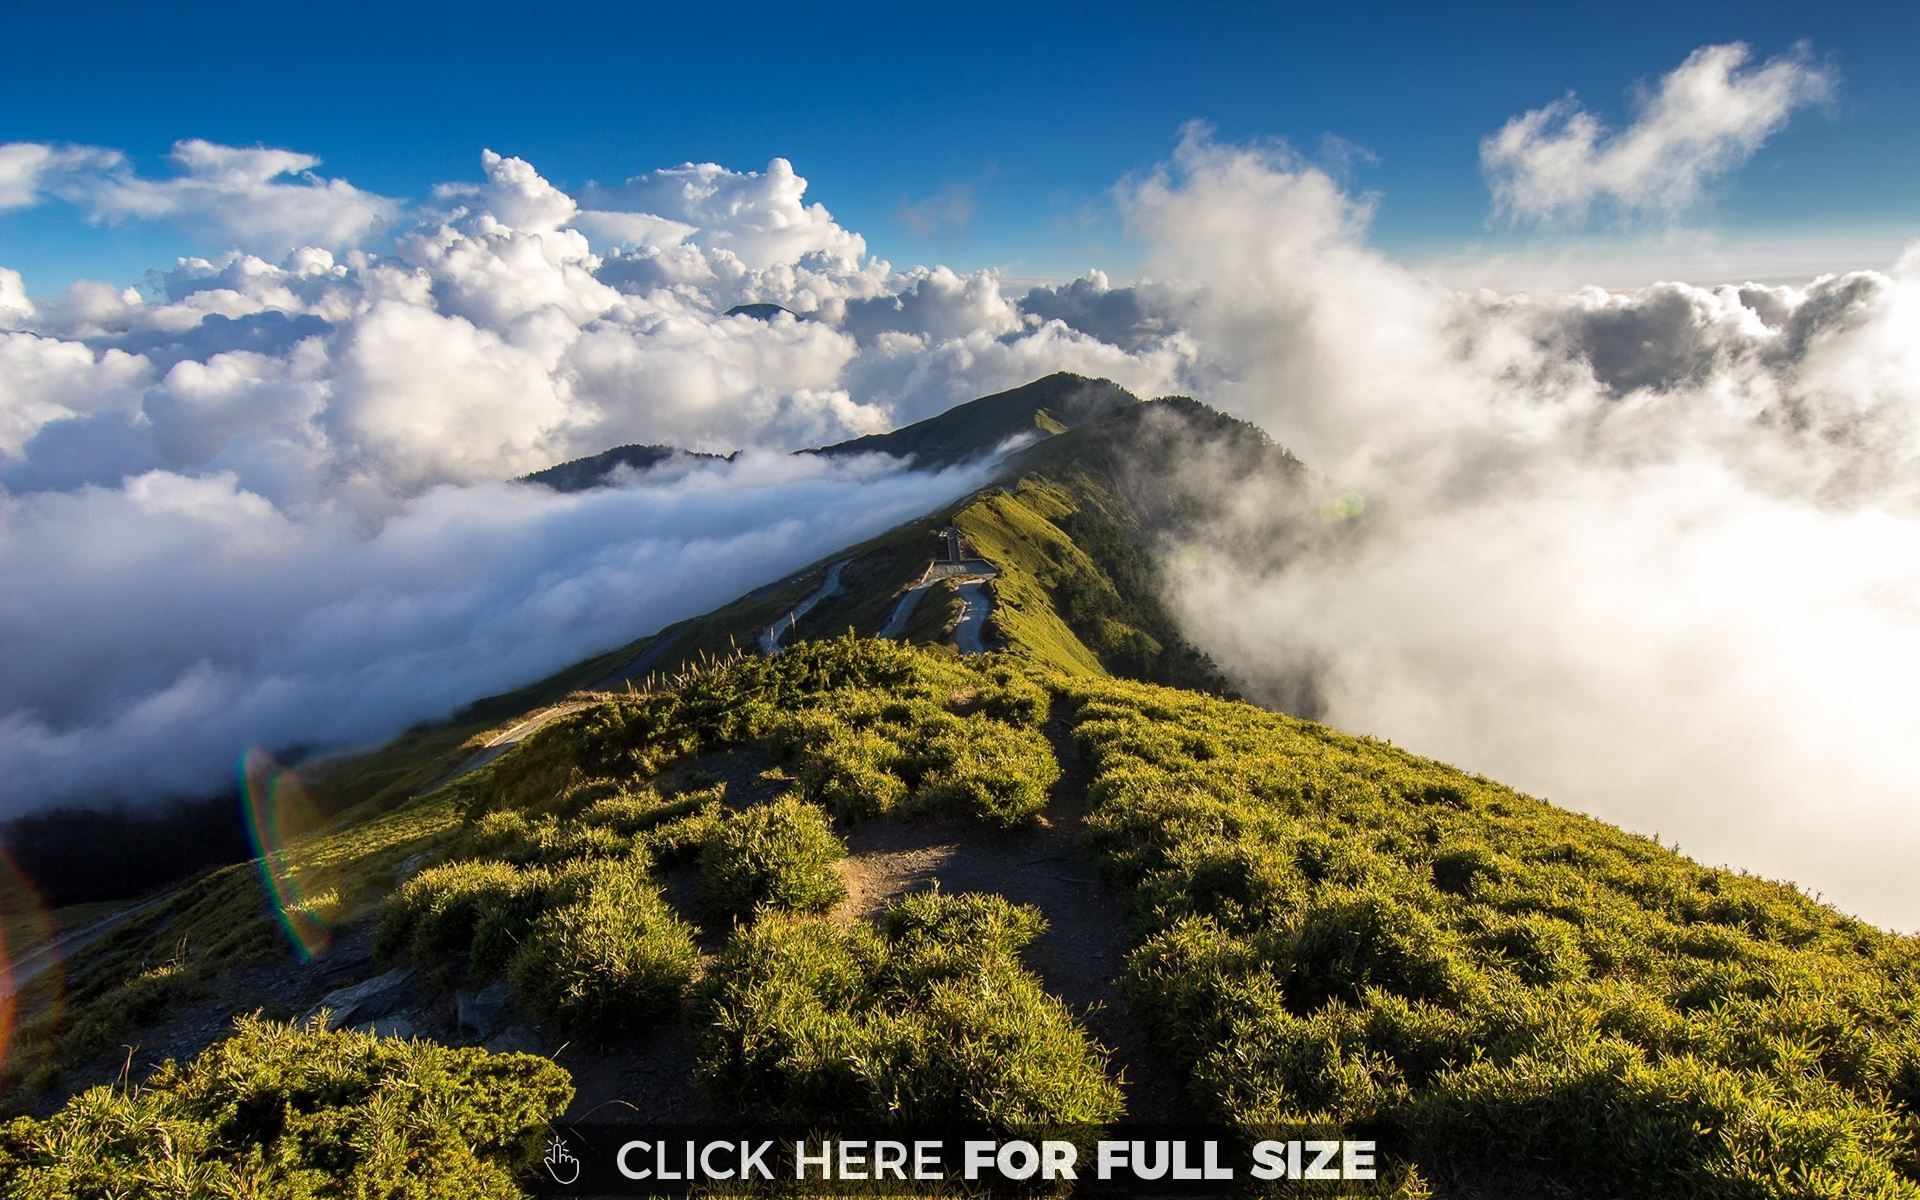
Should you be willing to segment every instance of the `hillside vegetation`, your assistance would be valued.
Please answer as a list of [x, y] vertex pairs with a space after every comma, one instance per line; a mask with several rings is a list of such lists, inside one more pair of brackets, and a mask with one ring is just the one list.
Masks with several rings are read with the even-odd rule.
[[[1920, 1196], [1920, 950], [1778, 884], [1704, 867], [1661, 845], [1385, 745], [1205, 694], [1037, 665], [1034, 655], [968, 658], [894, 643], [842, 638], [716, 665], [665, 690], [598, 697], [483, 769], [372, 823], [303, 842], [294, 869], [339, 881], [327, 911], [336, 922], [377, 921], [379, 954], [461, 987], [502, 979], [552, 1044], [683, 1025], [695, 1048], [691, 1083], [723, 1111], [810, 1121], [968, 1116], [1001, 1126], [1108, 1121], [1146, 1101], [1137, 1084], [1164, 1063], [1180, 1110], [1232, 1123], [1329, 1122], [1380, 1140], [1395, 1193], [1525, 1194], [1559, 1187], [1581, 1196]], [[7, 1127], [0, 1164], [31, 1164], [37, 1179], [147, 1179], [159, 1130], [178, 1127], [193, 1170], [226, 1171], [243, 1158], [303, 1169], [321, 1152], [209, 1135], [247, 1087], [327, 1130], [376, 1100], [394, 1071], [519, 1080], [411, 1120], [405, 1137], [444, 1148], [485, 1127], [466, 1173], [492, 1188], [494, 1164], [530, 1162], [513, 1138], [565, 1098], [536, 1060], [246, 1024], [236, 1036], [130, 1090], [83, 1093], [52, 1116]], [[848, 907], [863, 831], [885, 825], [894, 840], [976, 843], [1004, 860], [1057, 821], [1075, 821], [1133, 949], [1112, 966], [1143, 1039], [1108, 1043], [1093, 1032], [1102, 1015], [1063, 1001], [1055, 957], [1034, 950], [1059, 913], [998, 894], [901, 885]], [[247, 925], [248, 901], [215, 876], [179, 902], [210, 930]], [[326, 1158], [337, 1179], [382, 1179], [389, 1158]], [[388, 896], [370, 882], [425, 845], [431, 856]], [[128, 980], [142, 962], [132, 934], [102, 960]], [[100, 1002], [82, 1002], [70, 1017], [106, 1021]], [[300, 1079], [348, 1079], [316, 1092]]]
[[[706, 614], [675, 623], [511, 692], [477, 701], [441, 721], [424, 723], [377, 752], [302, 764], [320, 809], [329, 817], [365, 803], [387, 808], [429, 788], [480, 749], [505, 721], [556, 702], [572, 691], [666, 677], [754, 645], [759, 632], [814, 590], [829, 562], [846, 562], [841, 591], [809, 612], [792, 639], [880, 633], [897, 601], [939, 551], [936, 531], [962, 516], [1005, 556], [1003, 590], [1020, 610], [989, 630], [1002, 646], [1051, 665], [1224, 691], [1226, 681], [1184, 641], [1160, 602], [1154, 541], [1182, 529], [1204, 511], [1182, 482], [1188, 465], [1200, 460], [1209, 479], [1295, 473], [1298, 465], [1256, 429], [1185, 399], [1142, 402], [1109, 381], [1057, 373], [891, 432], [801, 454], [887, 453], [926, 467], [952, 465], [1029, 441], [996, 471], [997, 487], [837, 553]], [[245, 854], [244, 838], [231, 820], [236, 798], [220, 794], [135, 814], [64, 811], [14, 821], [0, 831], [19, 866], [60, 905], [129, 898]], [[630, 472], [722, 462], [721, 456], [639, 444], [619, 447], [533, 473], [522, 480], [562, 492], [607, 486]], [[960, 606], [950, 588], [941, 587], [915, 610], [904, 636], [922, 643], [948, 641]], [[1021, 511], [995, 507], [1000, 484], [1019, 494]], [[1047, 557], [1027, 559], [1016, 552], [1037, 548]]]
[[1417, 1162], [1549, 1172], [1585, 1195], [1884, 1196], [1916, 1194], [1920, 1055], [1920, 947], [1822, 907], [1789, 887], [1702, 866], [1655, 843], [1383, 745], [1236, 704], [1158, 688], [1077, 682], [1063, 696], [1075, 713], [1074, 736], [1094, 765], [1089, 836], [1111, 879], [1130, 893], [1143, 942], [1128, 962], [1129, 1001], [1191, 1072], [1194, 1097], [1222, 1119], [1253, 1123], [1309, 1116], [1378, 1129]]
[[328, 1033], [242, 1019], [233, 1034], [185, 1067], [166, 1066], [140, 1089], [93, 1088], [46, 1122], [21, 1119], [0, 1126], [0, 1185], [7, 1197], [72, 1200], [127, 1196], [177, 1198], [367, 1196], [500, 1200], [522, 1195], [515, 1178], [573, 1092], [563, 1071], [539, 1057], [522, 1054], [495, 1055], [349, 1033]]

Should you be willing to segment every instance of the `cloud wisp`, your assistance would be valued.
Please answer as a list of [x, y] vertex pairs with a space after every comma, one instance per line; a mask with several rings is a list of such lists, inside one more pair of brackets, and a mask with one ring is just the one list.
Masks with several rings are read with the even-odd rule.
[[1699, 203], [1708, 184], [1743, 163], [1799, 109], [1828, 99], [1836, 85], [1835, 77], [1803, 48], [1752, 66], [1749, 46], [1734, 43], [1701, 47], [1639, 99], [1631, 124], [1613, 131], [1571, 96], [1516, 117], [1481, 143], [1481, 161], [1499, 212], [1515, 220], [1583, 219], [1597, 206], [1609, 207], [1622, 215], [1676, 216]]

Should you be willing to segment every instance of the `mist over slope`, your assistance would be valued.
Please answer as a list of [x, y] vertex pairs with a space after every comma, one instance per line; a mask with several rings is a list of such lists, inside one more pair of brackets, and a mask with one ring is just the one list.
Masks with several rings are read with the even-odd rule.
[[[485, 154], [483, 183], [448, 185], [419, 207], [386, 206], [398, 231], [388, 242], [338, 222], [235, 232], [247, 250], [179, 262], [133, 289], [81, 283], [57, 298], [28, 300], [15, 274], [0, 269], [0, 498], [0, 655], [14, 665], [0, 686], [0, 809], [142, 799], [219, 785], [248, 744], [331, 746], [378, 738], [715, 605], [968, 490], [978, 474], [917, 472], [872, 457], [798, 461], [777, 452], [879, 431], [1069, 365], [1154, 388], [1169, 379], [1177, 348], [1131, 355], [1058, 323], [1026, 318], [992, 275], [891, 269], [815, 203], [783, 160], [756, 174], [695, 166], [636, 178], [582, 206], [519, 160]], [[618, 442], [746, 454], [628, 494], [566, 499], [497, 482], [602, 450]], [[240, 156], [265, 174], [259, 202], [318, 203], [337, 193], [310, 175], [266, 183], [292, 166]], [[806, 320], [729, 312], [755, 299], [804, 309]], [[50, 169], [95, 170], [86, 157], [49, 159]], [[202, 146], [180, 160], [190, 176], [205, 157]], [[313, 237], [290, 251], [277, 237]]]
[[1156, 267], [1208, 280], [1175, 300], [1213, 378], [1200, 394], [1272, 431], [1349, 497], [1324, 512], [1325, 536], [1301, 545], [1285, 539], [1284, 503], [1253, 480], [1219, 480], [1221, 520], [1176, 549], [1173, 604], [1190, 636], [1263, 698], [1282, 699], [1300, 661], [1316, 664], [1325, 719], [1489, 772], [1530, 790], [1678, 842], [1706, 859], [1802, 880], [1846, 907], [1908, 929], [1920, 924], [1905, 865], [1919, 832], [1920, 759], [1891, 748], [1920, 742], [1920, 710], [1908, 696], [1920, 652], [1920, 258], [1912, 251], [1890, 273], [1860, 272], [1793, 287], [1660, 285], [1627, 295], [1592, 290], [1544, 299], [1447, 292], [1396, 265], [1365, 245], [1366, 206], [1313, 167], [1282, 153], [1217, 145], [1196, 136], [1136, 197], [1135, 217], [1157, 250]]
[[[566, 495], [518, 484], [435, 489], [410, 502], [365, 536], [336, 514], [296, 522], [222, 478], [143, 477], [122, 490], [24, 497], [0, 556], [0, 571], [26, 582], [0, 603], [0, 632], [11, 666], [0, 689], [0, 765], [11, 810], [52, 802], [136, 799], [220, 788], [244, 746], [336, 748], [374, 743], [477, 698], [517, 687], [641, 633], [707, 610], [840, 546], [846, 537], [880, 531], [978, 485], [981, 468], [917, 474], [879, 457], [832, 462], [755, 453], [660, 483]], [[84, 564], [70, 557], [83, 529], [92, 542]]]

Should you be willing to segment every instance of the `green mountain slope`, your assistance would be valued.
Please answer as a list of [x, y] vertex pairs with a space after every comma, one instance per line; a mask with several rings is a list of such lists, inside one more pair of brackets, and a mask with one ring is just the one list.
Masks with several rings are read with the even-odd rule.
[[[1667, 848], [1395, 748], [1201, 693], [871, 640], [840, 639], [719, 665], [660, 692], [592, 697], [503, 757], [394, 813], [297, 842], [277, 864], [351, 969], [327, 979], [288, 965], [265, 976], [280, 923], [245, 866], [208, 879], [169, 908], [139, 915], [75, 973], [72, 1005], [32, 1031], [77, 1083], [208, 995], [298, 1013], [337, 983], [411, 966], [408, 1029], [459, 1047], [479, 1042], [431, 998], [498, 986], [521, 1036], [571, 1075], [571, 1113], [618, 1101], [684, 1117], [912, 1121], [968, 1112], [1002, 1127], [1174, 1113], [1248, 1124], [1315, 1122], [1378, 1140], [1387, 1195], [1900, 1196], [1920, 1193], [1913, 1148], [1920, 1083], [1920, 950], [1779, 885], [1702, 866]], [[184, 1127], [224, 1105], [292, 1104], [297, 1123], [248, 1127], [265, 1146], [366, 1103], [364, 1086], [302, 1091], [307, 1063], [371, 1060], [358, 1035], [270, 1035], [245, 1026], [224, 1062], [138, 1090], [140, 1119]], [[231, 1135], [169, 1149], [135, 1132], [104, 1091], [0, 1135], [0, 1170], [43, 1181], [83, 1168], [123, 1185], [171, 1155], [218, 1181], [246, 1168]], [[459, 1144], [456, 1121], [536, 1122], [569, 1102], [527, 1059], [475, 1050], [447, 1065], [463, 1104], [420, 1108], [407, 1134], [425, 1144]], [[456, 1082], [494, 1069], [543, 1090], [510, 1116], [489, 1117], [493, 1094]], [[536, 1168], [535, 1157], [494, 1143], [468, 1171]], [[269, 1154], [267, 1179], [303, 1160]], [[425, 1070], [392, 1056], [380, 1072]]]
[[[1307, 488], [1299, 461], [1257, 429], [1186, 398], [1124, 403], [1123, 407], [1050, 435], [1005, 460], [989, 487], [939, 512], [836, 554], [770, 589], [691, 622], [665, 663], [676, 668], [753, 643], [758, 631], [811, 592], [829, 563], [844, 563], [840, 592], [817, 604], [789, 635], [794, 640], [882, 632], [899, 600], [945, 552], [939, 530], [957, 527], [971, 555], [984, 559], [999, 573], [986, 585], [993, 599], [987, 629], [991, 644], [1059, 669], [1225, 691], [1229, 686], [1213, 664], [1184, 640], [1162, 600], [1160, 542], [1207, 520], [1212, 502], [1181, 480], [1190, 463], [1203, 459], [1219, 478], [1263, 478], [1280, 490]], [[903, 635], [912, 642], [944, 642], [950, 637], [959, 604], [952, 587], [936, 585], [919, 603]], [[1030, 407], [1075, 378], [1058, 376], [979, 402], [1004, 415], [1011, 396]], [[900, 431], [919, 442], [933, 438], [929, 422]]]

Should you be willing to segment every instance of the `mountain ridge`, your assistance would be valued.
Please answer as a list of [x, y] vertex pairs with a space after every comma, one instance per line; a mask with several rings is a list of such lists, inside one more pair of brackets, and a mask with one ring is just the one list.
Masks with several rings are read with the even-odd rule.
[[[1024, 385], [962, 403], [933, 416], [885, 433], [867, 435], [838, 443], [799, 450], [793, 453], [831, 457], [870, 453], [891, 454], [922, 468], [939, 468], [982, 457], [1021, 437], [1048, 437], [1114, 414], [1140, 400], [1110, 381], [1057, 372]], [[643, 472], [673, 460], [732, 461], [740, 451], [718, 454], [658, 444], [622, 445], [520, 476], [518, 480], [565, 492], [610, 485], [620, 468]]]

